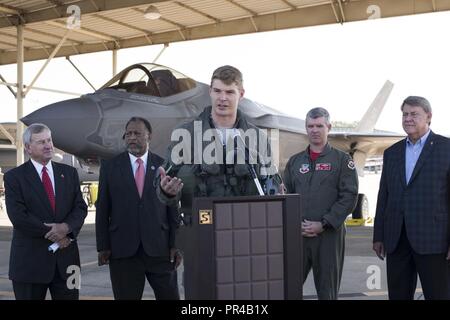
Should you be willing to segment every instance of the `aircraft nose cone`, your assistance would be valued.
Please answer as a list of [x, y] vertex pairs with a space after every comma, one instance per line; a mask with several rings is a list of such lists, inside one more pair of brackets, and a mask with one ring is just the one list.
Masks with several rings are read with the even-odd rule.
[[55, 146], [60, 149], [73, 154], [79, 154], [84, 152], [87, 147], [86, 137], [97, 129], [100, 119], [100, 112], [97, 104], [89, 98], [84, 97], [73, 99], [55, 103], [41, 108], [22, 118], [21, 121], [28, 126], [34, 123], [42, 123], [48, 126], [52, 133], [52, 138]]

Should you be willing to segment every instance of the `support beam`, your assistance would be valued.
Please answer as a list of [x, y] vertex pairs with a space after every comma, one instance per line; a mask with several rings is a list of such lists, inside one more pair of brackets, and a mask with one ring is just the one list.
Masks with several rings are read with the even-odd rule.
[[[236, 19], [223, 20], [219, 23], [210, 22], [192, 27], [172, 28], [169, 25], [165, 31], [153, 32], [151, 39], [146, 35], [141, 35], [131, 38], [113, 41], [86, 43], [76, 46], [63, 46], [57, 56], [74, 55], [74, 47], [78, 53], [86, 53], [110, 50], [117, 48], [129, 48], [143, 46], [150, 44], [161, 44], [185, 40], [193, 40], [249, 33], [255, 32], [256, 25], [259, 32], [288, 29], [330, 24], [341, 23], [338, 3], [334, 1], [334, 6], [330, 7], [332, 2], [328, 0], [319, 5], [310, 4], [296, 7], [298, 9], [279, 12], [262, 14], [253, 17], [255, 25], [250, 21], [249, 16]], [[342, 1], [346, 22], [367, 20], [369, 16], [367, 9], [368, 5], [376, 5], [380, 8], [384, 18], [434, 12], [432, 1], [418, 0], [374, 0]], [[46, 59], [48, 56], [42, 48], [30, 48], [26, 50], [27, 56], [27, 61]], [[0, 56], [0, 65], [16, 63], [16, 52], [8, 50], [2, 50]], [[435, 0], [437, 12], [450, 11], [450, 0]], [[133, 8], [138, 12], [143, 13], [143, 9]]]
[[[121, 0], [83, 0], [78, 2], [68, 3], [60, 6], [56, 6], [22, 14], [21, 17], [27, 24], [32, 23], [59, 19], [67, 16], [66, 10], [68, 5], [73, 4], [78, 6], [83, 15], [86, 15], [92, 13], [97, 13], [105, 11], [130, 8], [147, 5], [154, 3], [168, 2], [173, 0], [129, 0], [125, 1]], [[10, 26], [10, 23], [4, 18], [0, 18], [0, 28]], [[15, 19], [17, 24], [19, 19]]]
[[342, 22], [336, 11], [334, 1], [331, 1], [330, 4], [333, 12], [336, 19], [337, 24], [338, 23], [342, 23]]
[[288, 6], [293, 10], [297, 9], [296, 8], [294, 5], [287, 0], [279, 0]]
[[112, 52], [112, 76], [114, 77], [117, 73], [117, 49], [113, 49]]
[[66, 60], [69, 61], [69, 62], [82, 77], [91, 87], [95, 92], [96, 90], [96, 89], [91, 83], [84, 75], [76, 66], [71, 60], [69, 56], [66, 56]]
[[56, 0], [44, 0], [51, 4], [55, 5], [56, 7], [64, 5], [63, 4], [63, 2]]
[[67, 29], [67, 30], [60, 42], [50, 55], [44, 64], [38, 72], [32, 81], [29, 86], [26, 90], [24, 94], [24, 98], [27, 95], [30, 89], [34, 84], [37, 80], [48, 64], [53, 58], [59, 50], [65, 41], [72, 29]]
[[[7, 86], [7, 87], [11, 93], [12, 93], [15, 98], [17, 98], [16, 93], [12, 88], [12, 86], [8, 85]], [[4, 82], [5, 83], [7, 82], [1, 74], [0, 75], [0, 80]]]
[[[59, 41], [61, 39], [60, 35], [50, 34], [52, 33], [45, 32], [38, 30], [33, 29], [29, 27], [24, 27], [24, 29], [26, 32], [33, 33], [51, 38], [56, 39]], [[84, 43], [77, 40], [72, 39], [69, 37], [66, 39], [78, 45], [82, 45]]]
[[131, 29], [135, 31], [142, 32], [140, 33], [145, 34], [152, 35], [150, 34], [152, 33], [147, 30], [134, 26], [124, 22], [120, 21], [107, 17], [103, 16], [99, 14], [94, 14], [93, 16], [102, 20], [115, 24]]
[[186, 39], [186, 37], [183, 32], [182, 29], [177, 29], [177, 30], [181, 37], [184, 42]]
[[[95, 38], [106, 41], [116, 41], [117, 39], [103, 33], [84, 28], [80, 28], [76, 29], [69, 29], [74, 32], [79, 33], [90, 36], [94, 38]], [[44, 22], [46, 23], [46, 24], [64, 29], [66, 29], [66, 27], [64, 23], [53, 21]]]
[[73, 49], [75, 53], [75, 55], [81, 54], [80, 53], [80, 52], [76, 46], [72, 44], [71, 46]]
[[[44, 46], [53, 46], [53, 44], [51, 43], [35, 40], [27, 37], [24, 37], [24, 41], [31, 42]], [[16, 40], [16, 36], [13, 35], [8, 33], [2, 32], [0, 32], [0, 36], [2, 36], [14, 39], [14, 41]]]
[[338, 2], [341, 14], [342, 22], [346, 22], [345, 14], [344, 13], [343, 9], [342, 2], [341, 0], [337, 0]]
[[0, 12], [2, 12], [8, 14], [15, 15], [19, 15], [20, 13], [20, 11], [12, 7], [4, 5], [0, 5]]
[[2, 132], [5, 136], [11, 143], [11, 144], [15, 145], [15, 141], [14, 137], [10, 134], [2, 124], [0, 124], [0, 132]]
[[22, 137], [24, 130], [24, 124], [20, 120], [23, 116], [23, 74], [24, 55], [23, 36], [23, 25], [18, 25], [17, 28], [17, 86], [17, 111], [16, 134], [16, 162], [17, 166], [18, 166], [24, 163], [24, 153], [23, 146]]
[[[45, 88], [41, 87], [32, 86], [28, 86], [24, 84], [23, 86], [24, 88], [28, 88], [30, 90], [35, 90], [54, 93], [71, 95], [80, 97], [79, 96], [83, 95], [84, 94], [80, 93], [65, 91], [54, 89]], [[5, 85], [13, 87], [18, 87], [18, 83], [14, 83], [0, 82], [0, 85]]]
[[228, 2], [243, 10], [247, 12], [253, 16], [257, 16], [257, 13], [253, 11], [246, 7], [234, 0], [225, 0]]
[[258, 32], [258, 28], [255, 21], [252, 16], [250, 17], [249, 18], [255, 30], [253, 31]]
[[164, 44], [164, 46], [160, 52], [158, 54], [153, 60], [152, 63], [156, 63], [156, 62], [160, 57], [165, 50], [169, 45], [170, 44]]
[[219, 19], [208, 14], [190, 6], [178, 1], [174, 1], [173, 3], [174, 3], [181, 7], [196, 13], [205, 17], [217, 23], [221, 22], [220, 21]]
[[10, 46], [10, 47], [15, 49], [16, 48], [16, 44], [11, 43], [3, 41], [0, 41], [0, 44], [7, 45], [5, 46]]

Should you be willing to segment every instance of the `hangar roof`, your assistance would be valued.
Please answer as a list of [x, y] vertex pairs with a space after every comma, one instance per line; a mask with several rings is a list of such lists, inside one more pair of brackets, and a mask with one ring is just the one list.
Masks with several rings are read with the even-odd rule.
[[[17, 63], [17, 24], [23, 25], [25, 54], [24, 61], [46, 59], [65, 37], [55, 57], [110, 50], [222, 36], [284, 29], [355, 21], [378, 17], [382, 18], [413, 14], [450, 10], [450, 0], [327, 0], [162, 0], [0, 0], [0, 65]], [[145, 19], [144, 14], [150, 3], [159, 10], [161, 17], [155, 20]]]

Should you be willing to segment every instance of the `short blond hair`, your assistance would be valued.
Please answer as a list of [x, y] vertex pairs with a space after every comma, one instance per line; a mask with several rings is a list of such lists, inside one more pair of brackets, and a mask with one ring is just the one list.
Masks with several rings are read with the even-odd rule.
[[236, 84], [241, 90], [243, 87], [243, 77], [241, 71], [234, 67], [229, 65], [225, 65], [218, 68], [214, 71], [211, 80], [211, 87], [213, 82], [216, 79], [220, 80], [227, 85], [231, 85], [232, 83], [236, 83]]

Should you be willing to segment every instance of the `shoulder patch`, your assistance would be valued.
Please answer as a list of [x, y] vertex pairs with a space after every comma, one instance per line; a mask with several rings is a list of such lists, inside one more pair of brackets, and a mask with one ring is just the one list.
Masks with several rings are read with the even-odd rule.
[[308, 164], [302, 164], [299, 170], [300, 173], [305, 174], [309, 172], [310, 170], [310, 165]]
[[349, 169], [354, 170], [355, 168], [355, 164], [353, 160], [349, 159], [348, 161], [348, 165], [347, 165]]

